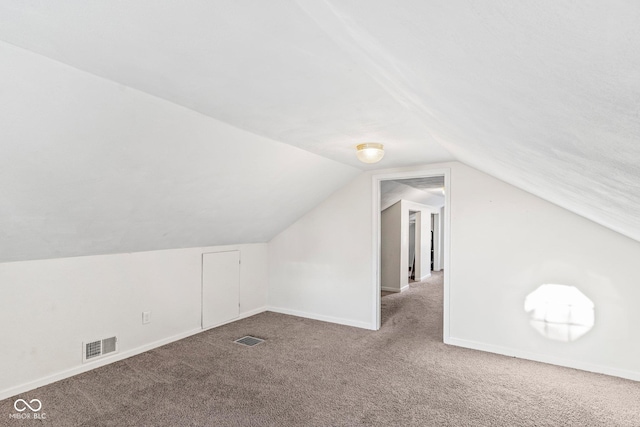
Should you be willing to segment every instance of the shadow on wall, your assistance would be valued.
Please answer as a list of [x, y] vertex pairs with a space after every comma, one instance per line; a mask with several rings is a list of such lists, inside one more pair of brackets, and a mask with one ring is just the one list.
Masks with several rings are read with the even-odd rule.
[[531, 326], [547, 339], [566, 342], [575, 341], [592, 329], [595, 322], [595, 304], [576, 287], [557, 284], [544, 284], [526, 297], [524, 305], [525, 312], [529, 313]]

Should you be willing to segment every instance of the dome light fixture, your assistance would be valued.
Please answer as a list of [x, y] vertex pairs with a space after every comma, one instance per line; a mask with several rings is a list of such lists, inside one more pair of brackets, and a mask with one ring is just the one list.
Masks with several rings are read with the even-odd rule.
[[364, 143], [357, 145], [357, 157], [361, 162], [370, 164], [375, 163], [379, 161], [383, 158], [384, 154], [384, 148], [383, 144], [379, 143]]

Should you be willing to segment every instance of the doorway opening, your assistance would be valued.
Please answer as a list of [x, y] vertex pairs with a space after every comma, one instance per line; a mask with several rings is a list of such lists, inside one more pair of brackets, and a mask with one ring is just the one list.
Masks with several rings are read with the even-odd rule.
[[381, 292], [402, 292], [411, 280], [420, 281], [429, 277], [432, 271], [443, 271], [444, 298], [443, 315], [443, 341], [448, 342], [449, 330], [448, 313], [449, 289], [450, 183], [450, 169], [438, 169], [375, 175], [373, 179], [374, 191], [373, 203], [374, 243], [374, 320], [375, 330], [381, 327]]
[[408, 268], [409, 270], [409, 281], [415, 281], [416, 277], [415, 271], [416, 269], [416, 256], [415, 258], [416, 250], [416, 215], [418, 212], [409, 210], [409, 231], [408, 240], [409, 262]]

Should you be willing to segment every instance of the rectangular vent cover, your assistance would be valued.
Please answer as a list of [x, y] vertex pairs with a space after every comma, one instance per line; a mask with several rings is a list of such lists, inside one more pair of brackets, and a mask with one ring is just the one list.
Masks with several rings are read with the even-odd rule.
[[245, 336], [245, 337], [235, 340], [234, 342], [242, 345], [249, 346], [254, 346], [260, 344], [264, 342], [264, 340], [255, 337], [249, 336]]
[[112, 338], [103, 339], [102, 342], [102, 354], [106, 354], [111, 353], [116, 351], [116, 341], [117, 343], [116, 337], [110, 337]]
[[83, 354], [83, 362], [84, 362], [105, 356], [109, 354], [117, 351], [117, 339], [115, 336], [108, 338], [94, 341], [83, 344], [84, 349]]
[[86, 360], [98, 357], [102, 354], [101, 345], [101, 341], [97, 341], [86, 344], [85, 358]]

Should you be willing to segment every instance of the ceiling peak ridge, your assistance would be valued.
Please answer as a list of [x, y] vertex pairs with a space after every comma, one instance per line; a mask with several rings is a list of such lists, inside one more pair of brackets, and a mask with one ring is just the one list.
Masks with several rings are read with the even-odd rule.
[[[370, 33], [360, 26], [347, 14], [341, 11], [328, 0], [321, 2], [309, 0], [295, 0], [298, 5], [338, 47], [344, 51], [359, 64], [361, 69], [371, 77], [389, 96], [413, 115], [427, 122], [429, 129], [436, 128], [444, 129], [444, 124], [437, 119], [435, 112], [424, 103], [412, 87], [405, 74], [412, 70], [401, 71], [398, 66], [401, 62], [378, 42]], [[431, 138], [444, 149], [447, 150], [434, 135], [433, 131], [429, 130]]]

